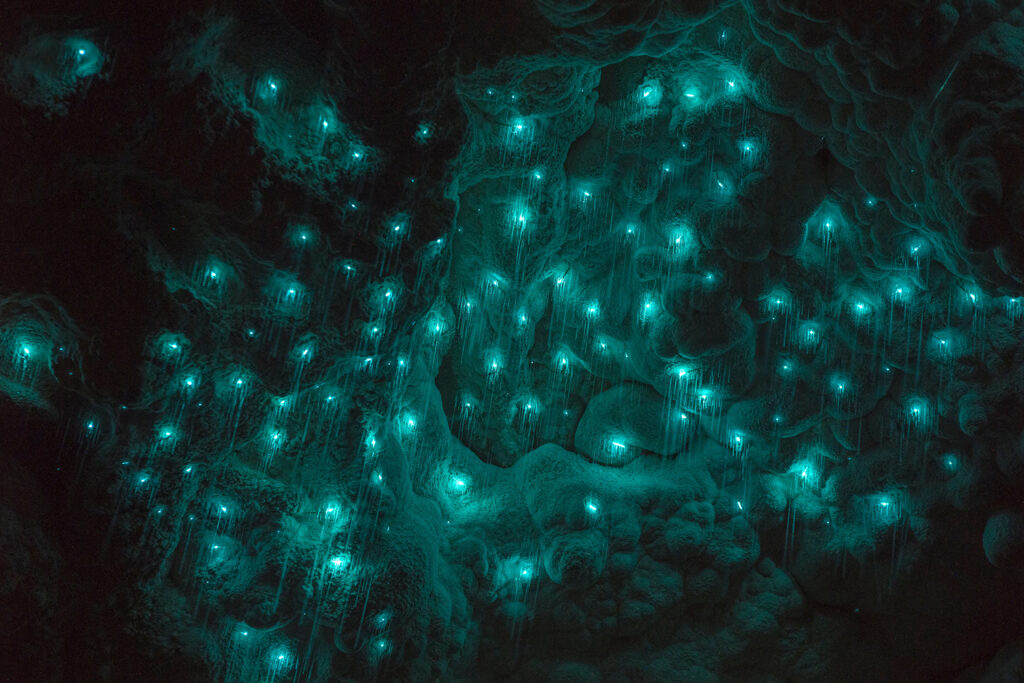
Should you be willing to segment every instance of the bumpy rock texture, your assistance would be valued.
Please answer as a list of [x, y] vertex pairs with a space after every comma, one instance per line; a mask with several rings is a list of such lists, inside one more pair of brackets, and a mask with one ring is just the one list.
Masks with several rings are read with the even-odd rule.
[[1024, 11], [1010, 2], [469, 2], [188, 3], [129, 13], [115, 3], [85, 10], [56, 1], [16, 6], [0, 37], [3, 232], [0, 288], [0, 605], [0, 678], [15, 680], [1001, 681], [1020, 673], [1024, 560]]

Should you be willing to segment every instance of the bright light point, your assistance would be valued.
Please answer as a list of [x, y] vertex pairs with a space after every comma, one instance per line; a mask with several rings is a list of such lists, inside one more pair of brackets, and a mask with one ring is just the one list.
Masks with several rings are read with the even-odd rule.
[[919, 428], [923, 428], [928, 426], [930, 422], [929, 411], [929, 407], [926, 401], [921, 398], [913, 398], [908, 401], [907, 409], [910, 423], [914, 426]]
[[433, 135], [433, 125], [428, 122], [421, 122], [418, 126], [415, 135], [416, 140], [422, 144], [426, 143]]

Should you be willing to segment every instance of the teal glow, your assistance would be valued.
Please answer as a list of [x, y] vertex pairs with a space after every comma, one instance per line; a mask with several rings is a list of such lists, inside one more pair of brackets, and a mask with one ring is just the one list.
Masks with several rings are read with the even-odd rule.
[[849, 395], [851, 387], [849, 378], [841, 374], [834, 374], [829, 384], [833, 397], [838, 401], [840, 401]]
[[450, 490], [457, 495], [465, 494], [469, 488], [469, 478], [465, 475], [460, 474], [452, 477], [450, 483]]
[[908, 257], [915, 262], [927, 257], [930, 251], [929, 243], [917, 236], [909, 238], [906, 245], [906, 252]]
[[501, 349], [491, 349], [485, 355], [485, 365], [484, 369], [487, 379], [492, 382], [497, 380], [500, 376], [501, 371], [504, 366], [504, 358]]
[[339, 573], [347, 569], [351, 563], [351, 557], [346, 553], [333, 556], [328, 561], [327, 565], [329, 570], [333, 573]]
[[647, 292], [641, 298], [637, 313], [637, 319], [642, 324], [648, 324], [656, 318], [661, 311], [660, 303], [656, 292]]
[[823, 338], [823, 330], [821, 325], [815, 322], [810, 321], [806, 321], [799, 326], [797, 333], [797, 339], [800, 347], [806, 350], [811, 350], [817, 347]]
[[640, 85], [634, 95], [634, 101], [644, 107], [656, 108], [660, 105], [663, 94], [663, 90], [660, 82], [656, 79], [651, 79]]
[[716, 171], [711, 174], [709, 184], [709, 190], [712, 197], [718, 201], [723, 202], [730, 200], [735, 196], [735, 186], [732, 179], [724, 172], [720, 171]]
[[103, 54], [93, 42], [79, 37], [71, 37], [66, 40], [66, 48], [70, 56], [70, 69], [72, 77], [79, 79], [87, 78], [98, 74], [102, 69], [104, 62]]
[[800, 486], [806, 486], [816, 488], [820, 486], [821, 476], [821, 472], [817, 464], [809, 458], [801, 458], [793, 462], [788, 471], [796, 480]]
[[421, 144], [426, 144], [433, 138], [435, 130], [434, 124], [428, 121], [423, 121], [418, 124], [414, 137], [417, 142]]
[[746, 435], [741, 432], [733, 432], [730, 437], [727, 443], [728, 448], [737, 454], [741, 454], [745, 445], [747, 444], [747, 440]]
[[845, 304], [845, 308], [854, 324], [864, 324], [870, 320], [874, 312], [874, 307], [870, 301], [866, 297], [859, 295], [854, 295], [847, 300]]
[[680, 260], [689, 258], [695, 255], [699, 249], [697, 237], [693, 229], [689, 224], [680, 222], [671, 227], [668, 232], [668, 244], [670, 256], [676, 260]]
[[1005, 313], [1011, 322], [1016, 322], [1022, 317], [1024, 317], [1024, 297], [1004, 297], [1004, 307]]
[[897, 522], [901, 517], [901, 509], [899, 496], [889, 493], [880, 493], [874, 495], [869, 498], [869, 502], [872, 521], [883, 526], [890, 526]]
[[695, 109], [703, 104], [702, 94], [698, 85], [694, 84], [690, 84], [683, 89], [682, 103], [686, 108]]
[[319, 237], [318, 233], [310, 226], [305, 224], [300, 223], [291, 226], [286, 233], [286, 238], [288, 242], [293, 248], [300, 249], [313, 246], [317, 244]]
[[741, 159], [745, 164], [754, 165], [760, 162], [762, 157], [762, 152], [761, 145], [755, 138], [741, 138], [737, 143]]
[[914, 293], [914, 287], [909, 281], [899, 278], [891, 280], [888, 287], [889, 293], [889, 297], [894, 303], [905, 304], [910, 302]]
[[792, 306], [791, 295], [784, 287], [775, 287], [765, 294], [761, 299], [760, 303], [762, 312], [766, 314], [773, 320], [778, 316], [788, 313]]
[[906, 418], [910, 426], [920, 429], [926, 428], [929, 424], [931, 419], [931, 413], [928, 401], [919, 397], [909, 398], [906, 405]]
[[276, 77], [271, 75], [265, 75], [256, 82], [254, 89], [254, 97], [257, 102], [269, 105], [276, 104], [282, 93], [282, 81]]

